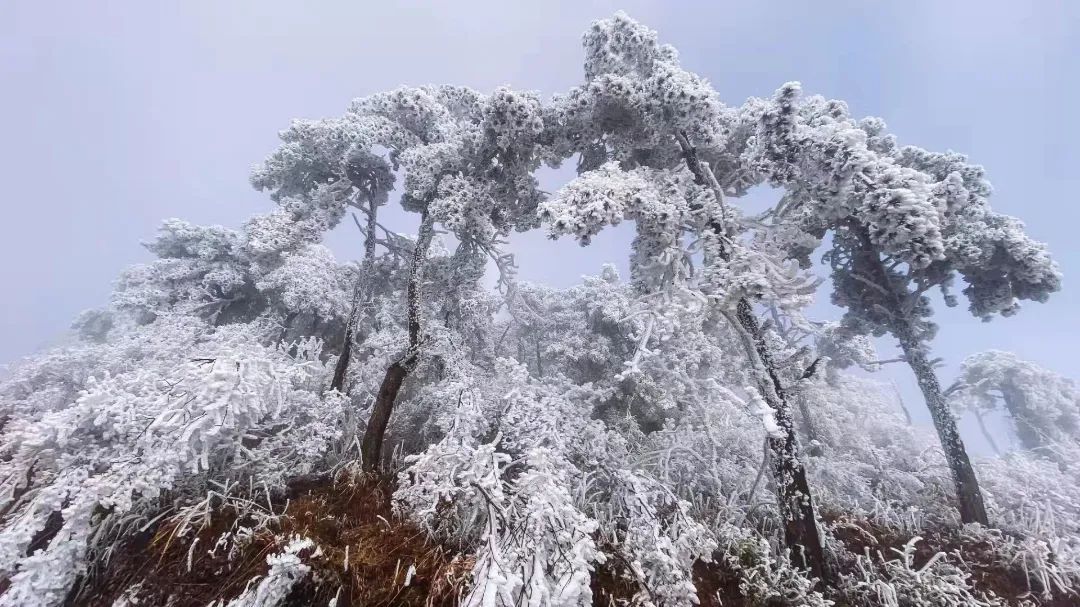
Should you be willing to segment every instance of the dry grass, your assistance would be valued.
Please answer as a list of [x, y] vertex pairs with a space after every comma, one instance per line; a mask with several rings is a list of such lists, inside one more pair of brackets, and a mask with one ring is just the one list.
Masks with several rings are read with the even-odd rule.
[[[176, 535], [177, 521], [167, 521], [129, 540], [68, 605], [107, 607], [127, 588], [141, 582], [139, 597], [144, 605], [170, 604], [174, 607], [204, 607], [215, 600], [234, 598], [254, 579], [267, 573], [266, 556], [282, 549], [282, 543], [294, 535], [309, 537], [320, 549], [320, 554], [303, 553], [304, 562], [312, 566], [313, 574], [290, 595], [289, 605], [325, 605], [336, 595], [339, 607], [417, 606], [436, 607], [456, 605], [467, 588], [473, 561], [429, 539], [423, 530], [394, 516], [391, 509], [392, 479], [365, 476], [337, 480], [317, 479], [293, 486], [290, 497], [272, 505], [277, 515], [229, 558], [226, 549], [210, 550], [222, 535], [246, 521], [233, 508], [216, 507], [207, 525], [183, 538]], [[989, 591], [1017, 606], [1029, 594], [1024, 572], [1004, 564], [988, 543], [966, 540], [954, 530], [923, 533], [924, 539], [916, 545], [915, 566], [919, 568], [939, 552], [965, 563], [977, 588]], [[880, 551], [889, 558], [911, 538], [886, 528], [841, 514], [826, 514], [825, 521], [845, 549], [854, 554]], [[693, 578], [702, 607], [762, 606], [739, 593], [739, 576], [716, 563], [697, 562], [694, 567]], [[627, 605], [639, 589], [616, 558], [611, 558], [593, 574], [594, 606]], [[1055, 607], [1077, 604], [1075, 596], [1034, 603]], [[781, 606], [783, 601], [772, 601], [766, 607]]]
[[[215, 510], [209, 526], [186, 538], [175, 537], [175, 521], [130, 542], [71, 605], [108, 606], [129, 586], [141, 582], [139, 597], [147, 605], [164, 604], [172, 596], [172, 607], [203, 607], [215, 600], [232, 598], [241, 593], [251, 580], [267, 572], [266, 556], [281, 549], [280, 540], [296, 535], [310, 537], [322, 551], [317, 556], [304, 552], [304, 562], [312, 566], [312, 575], [289, 596], [291, 605], [326, 604], [337, 595], [337, 606], [454, 606], [472, 567], [471, 560], [454, 554], [428, 539], [423, 531], [392, 515], [390, 502], [393, 486], [386, 478], [362, 477], [312, 485], [279, 506], [285, 511], [266, 529], [260, 531], [230, 559], [222, 549], [213, 554], [208, 551], [237, 521], [237, 515], [228, 509]], [[189, 550], [195, 538], [199, 538], [195, 550]]]
[[[692, 579], [697, 590], [700, 607], [749, 607], [754, 604], [740, 593], [738, 576], [716, 562], [708, 563], [697, 560], [693, 566]], [[626, 571], [625, 564], [614, 558], [609, 558], [607, 562], [597, 567], [592, 576], [591, 586], [594, 607], [616, 607], [634, 604], [633, 599], [642, 589]]]
[[[1011, 605], [1032, 604], [1048, 607], [1074, 607], [1080, 603], [1079, 597], [1058, 596], [1048, 599], [1032, 596], [1026, 576], [1021, 569], [1004, 562], [1001, 556], [989, 542], [965, 539], [956, 529], [928, 529], [920, 534], [921, 540], [915, 544], [914, 567], [921, 568], [938, 553], [944, 553], [946, 558], [954, 562], [961, 562], [971, 574], [970, 582], [975, 590], [991, 592]], [[873, 554], [879, 551], [887, 557], [894, 557], [911, 538], [888, 528], [838, 513], [828, 513], [823, 517], [832, 530], [833, 534], [851, 554], [863, 554], [865, 550]]]

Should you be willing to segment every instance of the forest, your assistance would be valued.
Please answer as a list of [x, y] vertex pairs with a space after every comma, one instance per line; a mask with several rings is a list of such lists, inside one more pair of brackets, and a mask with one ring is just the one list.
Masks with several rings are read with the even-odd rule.
[[[993, 211], [985, 170], [962, 155], [903, 145], [878, 118], [853, 116], [844, 102], [809, 94], [796, 81], [737, 105], [726, 105], [707, 81], [681, 66], [677, 52], [648, 27], [620, 12], [585, 31], [582, 83], [552, 97], [503, 87], [486, 93], [455, 85], [405, 87], [353, 100], [337, 118], [292, 121], [250, 180], [273, 204], [235, 229], [167, 219], [146, 246], [154, 259], [123, 271], [107, 304], [79, 315], [65, 343], [22, 360], [0, 378], [0, 606], [53, 607], [64, 605], [241, 607], [417, 605], [510, 606], [1062, 606], [1080, 602], [1080, 389], [1069, 379], [1006, 351], [971, 352], [957, 377], [944, 376], [935, 356], [934, 305], [965, 306], [989, 331], [1059, 292], [1062, 276], [1046, 247], [1026, 234], [1021, 220]], [[568, 289], [519, 280], [511, 235], [535, 230], [574, 250], [621, 224], [634, 230], [624, 272], [609, 264]], [[961, 416], [1004, 418], [1016, 446], [984, 458], [968, 452], [957, 425]], [[879, 372], [885, 364], [907, 366], [917, 381], [923, 401], [901, 403]], [[348, 228], [363, 256], [339, 260], [323, 242], [329, 231]], [[777, 192], [778, 202], [761, 212], [745, 209], [741, 200], [761, 186]], [[394, 206], [415, 217], [415, 234], [389, 228], [384, 215]], [[564, 165], [577, 171], [548, 192], [537, 175]], [[815, 318], [808, 308], [821, 297], [844, 310], [840, 319]], [[915, 407], [926, 407], [933, 427], [912, 422]], [[901, 355], [888, 362], [875, 345], [896, 344]]]

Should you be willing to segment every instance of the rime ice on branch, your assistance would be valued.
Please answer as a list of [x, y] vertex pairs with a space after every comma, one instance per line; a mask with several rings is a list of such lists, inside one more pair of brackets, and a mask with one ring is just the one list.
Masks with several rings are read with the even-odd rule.
[[[590, 605], [612, 580], [631, 605], [689, 607], [724, 574], [753, 604], [898, 604], [1000, 605], [967, 560], [942, 553], [915, 565], [920, 539], [879, 558], [851, 550], [844, 541], [875, 529], [899, 538], [933, 532], [981, 547], [976, 556], [1028, 581], [1032, 595], [1067, 596], [1080, 586], [1080, 491], [1075, 469], [1076, 391], [1070, 382], [1001, 352], [970, 357], [956, 387], [942, 393], [929, 358], [929, 291], [963, 277], [971, 311], [981, 317], [1014, 312], [1020, 299], [1043, 300], [1060, 282], [1044, 247], [1026, 238], [1018, 221], [992, 212], [982, 171], [960, 156], [899, 147], [877, 119], [852, 120], [842, 102], [802, 96], [798, 84], [731, 108], [648, 29], [619, 13], [585, 33], [585, 83], [551, 100], [501, 87], [488, 95], [454, 86], [404, 88], [356, 100], [340, 118], [295, 122], [252, 179], [278, 206], [234, 229], [169, 220], [148, 247], [156, 258], [123, 273], [109, 306], [80, 315], [72, 342], [15, 366], [0, 385], [0, 605], [52, 607], [85, 599], [102, 589], [102, 567], [144, 529], [167, 529], [191, 562], [226, 551], [222, 571], [249, 557], [254, 533], [285, 550], [255, 556], [270, 569], [227, 603], [282, 605], [296, 588], [338, 592], [337, 547], [284, 533], [283, 504], [296, 482], [393, 469], [395, 511], [462, 553], [473, 580], [459, 595], [467, 606]], [[519, 282], [506, 241], [511, 231], [539, 228], [583, 242], [625, 220], [635, 228], [627, 282], [610, 265], [568, 290]], [[1028, 449], [977, 463], [988, 513], [944, 397], [980, 412], [1003, 403]], [[845, 368], [879, 369], [870, 335], [895, 335], [927, 396], [939, 438], [904, 420], [889, 389]], [[848, 310], [841, 323], [814, 321], [804, 313], [821, 281], [808, 273], [810, 257], [827, 241], [835, 301]], [[338, 262], [320, 240], [351, 213], [364, 241], [359, 263]], [[759, 184], [782, 190], [780, 203], [756, 218], [743, 214], [736, 201]], [[579, 174], [551, 195], [538, 189], [536, 171], [574, 158]], [[394, 193], [419, 226], [414, 237], [389, 229], [383, 209]], [[244, 513], [209, 546], [198, 541], [227, 507]], [[959, 494], [963, 521], [991, 521], [1001, 529], [956, 528], [950, 486]], [[150, 576], [119, 590], [134, 605]], [[497, 290], [484, 288], [487, 269], [499, 271]], [[832, 514], [819, 526], [817, 506]]]

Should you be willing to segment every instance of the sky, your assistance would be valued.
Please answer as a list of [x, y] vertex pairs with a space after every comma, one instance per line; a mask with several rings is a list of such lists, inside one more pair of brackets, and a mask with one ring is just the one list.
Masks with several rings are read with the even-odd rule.
[[[1080, 119], [1074, 109], [1080, 85], [1080, 3], [1063, 0], [1001, 1], [637, 2], [409, 2], [244, 0], [108, 1], [6, 0], [0, 3], [0, 118], [4, 123], [0, 159], [0, 365], [54, 344], [77, 313], [105, 303], [121, 269], [150, 258], [141, 245], [166, 217], [235, 227], [252, 214], [269, 210], [271, 201], [248, 185], [249, 169], [275, 148], [277, 132], [292, 119], [340, 116], [351, 99], [404, 85], [452, 83], [487, 91], [504, 84], [549, 95], [582, 81], [580, 36], [591, 21], [624, 9], [679, 49], [683, 65], [709, 79], [728, 105], [771, 93], [786, 81], [799, 80], [806, 92], [845, 100], [854, 114], [882, 116], [902, 143], [963, 152], [985, 167], [995, 188], [992, 204], [1000, 211], [1021, 217], [1034, 237], [1047, 242], [1065, 274], [1065, 288], [1045, 304], [1028, 304], [1017, 316], [984, 324], [961, 308], [937, 307], [941, 330], [934, 346], [947, 385], [965, 355], [992, 348], [1004, 349], [1080, 380], [1078, 296], [1072, 277], [1080, 275], [1076, 193], [1080, 187]], [[566, 287], [608, 262], [626, 263], [630, 233], [624, 229], [602, 235], [591, 248], [552, 243], [537, 232], [512, 240], [523, 278]], [[345, 226], [330, 237], [330, 245], [343, 259], [360, 255], [360, 239]], [[890, 369], [911, 409], [920, 411], [917, 390], [906, 369]], [[543, 178], [554, 190], [567, 172], [551, 170]], [[839, 313], [824, 300], [813, 309], [823, 317]], [[409, 232], [412, 218], [400, 216], [397, 224]]]

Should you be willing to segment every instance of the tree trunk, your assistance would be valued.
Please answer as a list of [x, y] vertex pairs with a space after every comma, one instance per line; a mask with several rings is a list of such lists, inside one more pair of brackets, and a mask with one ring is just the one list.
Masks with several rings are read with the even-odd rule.
[[804, 465], [801, 460], [790, 406], [762, 330], [748, 301], [742, 298], [737, 305], [737, 319], [743, 331], [752, 339], [754, 351], [766, 378], [761, 378], [760, 393], [773, 411], [777, 424], [783, 436], [779, 438], [769, 438], [768, 443], [771, 453], [770, 462], [776, 486], [778, 505], [784, 528], [784, 539], [796, 563], [823, 581], [831, 579]]
[[996, 455], [1001, 455], [1002, 453], [996, 442], [986, 426], [982, 415], [978, 409], [974, 409], [973, 413], [981, 432], [988, 443], [994, 451]]
[[[345, 379], [351, 356], [351, 349], [353, 338], [353, 330], [351, 318], [346, 327], [343, 338], [343, 342], [341, 352], [336, 363], [334, 373], [331, 384], [331, 389], [346, 393], [344, 386]], [[356, 311], [354, 306], [352, 314], [355, 315]]]
[[373, 406], [361, 445], [362, 466], [365, 471], [375, 471], [381, 462], [383, 441], [386, 429], [398, 394], [410, 370], [410, 365], [405, 361], [396, 361], [388, 367]]
[[405, 353], [400, 360], [393, 362], [388, 368], [377, 396], [361, 443], [362, 466], [365, 471], [376, 471], [381, 464], [384, 436], [397, 397], [403, 383], [418, 361], [422, 327], [421, 318], [423, 299], [422, 289], [427, 255], [433, 233], [433, 221], [425, 205], [421, 218], [421, 222], [411, 264], [407, 293], [409, 343]]
[[[818, 526], [813, 502], [804, 467], [799, 456], [799, 448], [793, 423], [791, 407], [772, 358], [764, 334], [749, 302], [743, 297], [737, 302], [736, 313], [737, 327], [750, 342], [744, 345], [756, 371], [759, 392], [773, 412], [783, 437], [769, 439], [770, 459], [784, 531], [784, 541], [796, 563], [827, 584], [831, 576]], [[721, 241], [729, 236], [725, 223], [724, 194], [709, 166], [699, 161], [695, 150], [683, 132], [676, 137], [685, 161], [697, 184], [712, 189], [721, 210], [721, 216], [709, 219], [708, 226]], [[718, 254], [726, 260], [731, 253], [722, 245]]]
[[377, 207], [373, 198], [369, 200], [370, 207], [367, 214], [367, 224], [365, 230], [365, 254], [363, 264], [355, 286], [349, 316], [343, 336], [341, 352], [336, 363], [331, 388], [347, 394], [344, 384], [350, 362], [355, 330], [359, 322], [359, 316], [365, 285], [367, 286], [367, 298], [371, 299], [372, 289], [370, 284], [375, 252], [377, 221]]
[[1044, 449], [1047, 445], [1041, 432], [1030, 423], [1027, 409], [1025, 405], [1024, 396], [1007, 385], [1000, 388], [1005, 407], [1013, 421], [1018, 439], [1024, 449], [1038, 452]]
[[902, 395], [895, 381], [891, 381], [891, 385], [897, 400], [898, 405], [904, 415], [906, 421], [909, 426], [913, 425], [913, 419], [905, 403]]
[[951, 411], [942, 393], [939, 381], [922, 344], [913, 336], [910, 326], [904, 325], [897, 336], [908, 363], [914, 372], [927, 404], [953, 478], [962, 522], [967, 523], [978, 523], [988, 527], [988, 519], [978, 481]]

